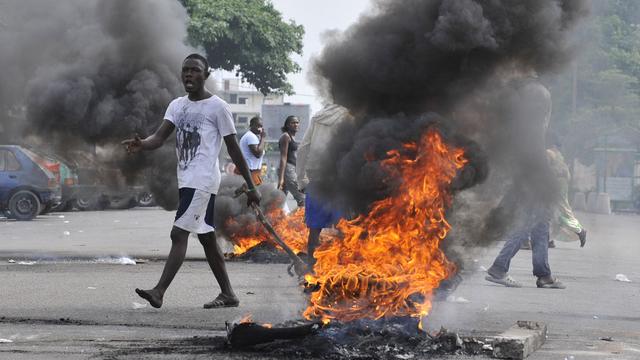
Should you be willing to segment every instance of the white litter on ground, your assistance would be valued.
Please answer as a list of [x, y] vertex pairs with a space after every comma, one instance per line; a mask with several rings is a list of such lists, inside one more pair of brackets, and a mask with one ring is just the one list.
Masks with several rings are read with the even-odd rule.
[[13, 343], [13, 340], [8, 339], [0, 338], [0, 343]]
[[10, 259], [9, 258], [8, 263], [14, 263], [17, 262], [13, 259]]
[[97, 263], [109, 264], [124, 265], [136, 265], [136, 261], [128, 257], [106, 257], [104, 258], [99, 258], [94, 261]]
[[58, 218], [65, 218], [65, 216], [63, 215], [59, 215]]
[[66, 224], [70, 223], [70, 221], [69, 220], [65, 220], [65, 221], [62, 222]]
[[90, 286], [91, 287], [87, 287], [87, 289], [91, 290], [95, 290], [98, 288], [94, 287]]
[[446, 299], [447, 302], [456, 303], [469, 303], [471, 302], [467, 299], [463, 297], [457, 297], [453, 295], [449, 295]]
[[33, 265], [37, 263], [34, 261], [21, 261], [16, 264], [21, 265]]
[[147, 307], [147, 304], [142, 304], [137, 302], [133, 302], [132, 304], [132, 308], [138, 310], [136, 309], [141, 309]]
[[66, 236], [70, 236], [70, 232], [69, 231], [65, 231], [62, 233]]
[[626, 275], [622, 274], [618, 274], [615, 276], [615, 280], [617, 281], [624, 282], [631, 282], [631, 281]]

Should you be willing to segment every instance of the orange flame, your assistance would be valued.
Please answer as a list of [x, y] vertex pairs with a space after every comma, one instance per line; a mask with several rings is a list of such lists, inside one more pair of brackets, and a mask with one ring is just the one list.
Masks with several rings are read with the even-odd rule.
[[466, 162], [463, 150], [446, 146], [437, 130], [431, 129], [424, 134], [419, 143], [406, 143], [401, 151], [388, 151], [388, 157], [382, 163], [390, 178], [402, 179], [401, 191], [392, 197], [375, 202], [367, 215], [362, 215], [352, 220], [342, 220], [336, 225], [341, 234], [321, 244], [316, 253], [317, 262], [314, 268], [315, 274], [306, 276], [307, 281], [320, 287], [312, 294], [309, 306], [303, 314], [308, 319], [319, 318], [324, 322], [334, 319], [348, 321], [365, 318], [376, 319], [393, 316], [408, 316], [421, 317], [427, 315], [431, 308], [430, 298], [432, 290], [456, 268], [438, 247], [451, 227], [445, 219], [445, 210], [451, 203], [451, 195], [447, 190], [457, 172]]
[[241, 324], [245, 323], [249, 323], [252, 322], [252, 314], [246, 314], [237, 322]]
[[[304, 222], [304, 208], [298, 208], [287, 216], [281, 207], [275, 207], [267, 210], [265, 215], [270, 221], [276, 232], [289, 247], [296, 253], [302, 252], [306, 252], [307, 245], [308, 229]], [[234, 236], [231, 240], [234, 245], [234, 255], [239, 255], [244, 253], [253, 247], [263, 242], [267, 242], [272, 244], [277, 247], [271, 236], [262, 225], [257, 220], [241, 232], [241, 234]], [[227, 222], [234, 222], [234, 218], [230, 218]]]

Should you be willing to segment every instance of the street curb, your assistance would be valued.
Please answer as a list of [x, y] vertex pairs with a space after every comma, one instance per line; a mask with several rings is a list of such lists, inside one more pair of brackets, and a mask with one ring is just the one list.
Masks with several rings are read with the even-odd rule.
[[547, 334], [547, 328], [546, 324], [532, 321], [517, 321], [517, 324], [495, 337], [493, 343], [493, 357], [500, 359], [514, 359], [521, 360], [526, 358], [531, 354], [538, 349], [545, 343]]

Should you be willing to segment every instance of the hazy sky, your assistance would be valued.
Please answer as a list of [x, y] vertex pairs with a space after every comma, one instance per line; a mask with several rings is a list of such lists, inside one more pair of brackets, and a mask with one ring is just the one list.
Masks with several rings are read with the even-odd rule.
[[271, 0], [275, 8], [282, 13], [285, 20], [291, 19], [305, 28], [303, 56], [294, 56], [294, 60], [303, 68], [300, 73], [288, 76], [297, 95], [289, 97], [285, 100], [294, 103], [308, 103], [312, 105], [312, 113], [321, 108], [320, 99], [316, 97], [316, 92], [308, 81], [306, 75], [309, 68], [309, 62], [312, 56], [316, 55], [322, 50], [322, 34], [330, 30], [343, 30], [356, 21], [361, 13], [369, 9], [371, 0], [327, 0], [321, 1], [299, 0]]

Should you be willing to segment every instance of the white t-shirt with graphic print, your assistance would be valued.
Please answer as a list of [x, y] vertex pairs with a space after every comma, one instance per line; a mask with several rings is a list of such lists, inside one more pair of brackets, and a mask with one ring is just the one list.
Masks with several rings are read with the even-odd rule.
[[236, 133], [232, 115], [229, 105], [221, 99], [215, 95], [209, 98], [197, 101], [192, 101], [186, 96], [176, 98], [169, 104], [164, 118], [174, 124], [176, 128], [176, 153], [178, 158], [177, 175], [179, 188], [195, 188], [215, 195], [220, 187], [221, 175], [219, 168], [218, 159], [224, 136]]

